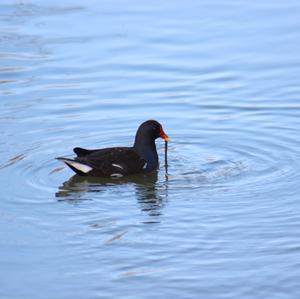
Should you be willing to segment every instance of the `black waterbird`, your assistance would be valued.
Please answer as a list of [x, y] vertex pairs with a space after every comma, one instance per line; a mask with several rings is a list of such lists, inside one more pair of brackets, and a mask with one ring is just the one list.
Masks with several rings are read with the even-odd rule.
[[148, 173], [158, 168], [158, 155], [156, 150], [155, 139], [160, 137], [167, 142], [171, 141], [165, 133], [160, 123], [154, 120], [148, 120], [140, 125], [136, 133], [134, 145], [131, 147], [115, 147], [109, 148], [88, 150], [76, 146], [73, 150], [77, 156], [76, 158], [72, 159], [61, 157], [56, 158], [62, 161], [75, 172], [80, 175], [85, 176], [110, 177], [120, 177], [133, 174], [142, 173]]

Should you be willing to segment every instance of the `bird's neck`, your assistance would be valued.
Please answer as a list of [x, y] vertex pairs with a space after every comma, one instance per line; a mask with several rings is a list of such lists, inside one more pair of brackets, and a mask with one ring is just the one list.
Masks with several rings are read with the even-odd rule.
[[142, 138], [140, 140], [138, 135], [137, 135], [135, 140], [134, 147], [135, 150], [147, 163], [145, 170], [147, 172], [149, 172], [157, 168], [159, 164], [158, 160], [158, 156], [156, 148], [155, 141], [153, 140]]

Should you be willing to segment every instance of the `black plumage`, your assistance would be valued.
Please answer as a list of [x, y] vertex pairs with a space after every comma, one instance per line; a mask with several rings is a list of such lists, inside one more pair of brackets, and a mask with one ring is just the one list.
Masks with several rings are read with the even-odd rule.
[[152, 119], [141, 124], [137, 131], [134, 144], [132, 147], [114, 147], [110, 148], [89, 150], [78, 147], [74, 148], [73, 150], [77, 156], [75, 159], [71, 159], [62, 157], [56, 158], [62, 161], [78, 174], [85, 176], [114, 177], [119, 177], [139, 173], [146, 173], [152, 171], [158, 167], [158, 157], [156, 149], [155, 140], [160, 137], [169, 142], [168, 136], [164, 132], [160, 123]]

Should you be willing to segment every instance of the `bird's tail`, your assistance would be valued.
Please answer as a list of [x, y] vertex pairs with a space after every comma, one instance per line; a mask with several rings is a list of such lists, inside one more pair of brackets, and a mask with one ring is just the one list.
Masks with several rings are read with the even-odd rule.
[[75, 172], [80, 175], [87, 175], [93, 168], [81, 162], [79, 162], [75, 160], [63, 157], [57, 157], [56, 159], [63, 162], [68, 166]]

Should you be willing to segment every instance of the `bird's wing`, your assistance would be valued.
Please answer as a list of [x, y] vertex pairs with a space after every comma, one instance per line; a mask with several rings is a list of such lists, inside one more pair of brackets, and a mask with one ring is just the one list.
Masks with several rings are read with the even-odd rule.
[[132, 148], [118, 147], [120, 148], [111, 148], [103, 149], [96, 151], [84, 156], [81, 156], [75, 159], [77, 161], [85, 164], [93, 168], [93, 171], [97, 172], [102, 175], [109, 176], [116, 175], [114, 176], [122, 175], [126, 175], [141, 172], [143, 169], [143, 167], [147, 162], [139, 156]]

